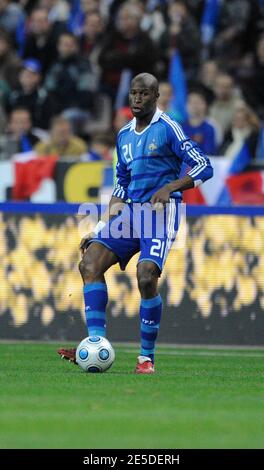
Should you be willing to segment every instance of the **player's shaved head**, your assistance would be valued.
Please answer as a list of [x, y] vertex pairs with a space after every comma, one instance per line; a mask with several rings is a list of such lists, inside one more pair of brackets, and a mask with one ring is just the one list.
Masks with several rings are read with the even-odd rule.
[[140, 122], [144, 124], [148, 124], [151, 120], [156, 110], [157, 102], [159, 95], [158, 88], [159, 90], [159, 85], [158, 81], [154, 75], [147, 73], [142, 73], [137, 75], [132, 79], [129, 94], [129, 102], [131, 110], [134, 116], [137, 120], [137, 125]]
[[135, 86], [136, 83], [140, 83], [141, 86], [148, 88], [158, 93], [159, 85], [157, 78], [153, 75], [149, 73], [140, 73], [133, 78], [131, 82], [131, 87]]

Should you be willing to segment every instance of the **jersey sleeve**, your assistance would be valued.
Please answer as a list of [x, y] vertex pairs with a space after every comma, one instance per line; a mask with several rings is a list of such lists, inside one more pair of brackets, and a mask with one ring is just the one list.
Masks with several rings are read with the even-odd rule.
[[171, 149], [183, 162], [187, 164], [190, 169], [187, 173], [194, 181], [194, 185], [198, 186], [213, 176], [213, 169], [211, 165], [210, 161], [207, 155], [205, 155], [196, 143], [186, 136], [181, 126], [177, 122], [171, 121], [167, 123], [167, 132], [168, 142]]
[[127, 168], [127, 166], [123, 160], [122, 160], [119, 146], [119, 142], [117, 139], [117, 148], [116, 146], [117, 154], [116, 175], [116, 177], [114, 189], [112, 195], [121, 199], [125, 200], [128, 198], [127, 189], [129, 185], [131, 179], [130, 175], [130, 171]]

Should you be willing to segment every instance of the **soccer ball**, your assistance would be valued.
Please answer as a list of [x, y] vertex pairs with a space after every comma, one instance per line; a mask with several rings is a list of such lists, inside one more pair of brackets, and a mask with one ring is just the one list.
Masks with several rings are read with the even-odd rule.
[[101, 336], [89, 336], [82, 340], [77, 348], [76, 353], [76, 360], [79, 366], [86, 372], [95, 373], [100, 372], [104, 372], [111, 367], [115, 359], [115, 354], [114, 350], [109, 341], [105, 338]]

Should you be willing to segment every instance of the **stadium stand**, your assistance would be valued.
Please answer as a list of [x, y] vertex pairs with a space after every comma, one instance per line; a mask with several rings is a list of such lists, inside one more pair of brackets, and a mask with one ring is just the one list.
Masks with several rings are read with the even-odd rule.
[[[232, 185], [240, 184], [238, 178], [242, 172], [252, 181], [252, 172], [259, 177], [264, 166], [263, 139], [264, 102], [263, 91], [264, 49], [264, 8], [262, 0], [198, 0], [111, 0], [43, 0], [37, 1], [27, 0], [7, 1], [0, 1], [0, 146], [1, 202], [14, 197], [16, 162], [34, 159], [45, 150], [52, 148], [52, 154], [56, 153], [56, 146], [49, 146], [54, 118], [61, 116], [70, 122], [75, 142], [82, 142], [81, 149], [72, 155], [60, 153], [56, 165], [61, 165], [64, 159], [91, 165], [90, 159], [104, 160], [101, 182], [105, 180], [104, 171], [109, 172], [111, 155], [115, 162], [114, 140], [117, 130], [116, 119], [128, 105], [127, 94], [130, 78], [138, 72], [147, 71], [154, 73], [161, 83], [161, 96], [159, 105], [173, 118], [181, 122], [185, 128], [211, 154], [216, 177], [221, 180], [221, 188], [213, 192], [209, 181], [201, 191], [186, 192], [186, 202], [229, 205], [240, 203], [239, 197], [232, 198]], [[107, 157], [97, 152], [95, 159], [93, 145], [101, 139], [107, 143]], [[53, 177], [56, 187], [61, 184], [57, 179], [62, 170], [55, 170]], [[257, 192], [250, 200], [259, 204], [263, 199]], [[51, 194], [42, 193], [43, 202], [51, 200]], [[54, 203], [62, 192], [57, 189]], [[248, 199], [241, 196], [241, 203]], [[200, 112], [202, 116], [197, 118], [195, 114]]]

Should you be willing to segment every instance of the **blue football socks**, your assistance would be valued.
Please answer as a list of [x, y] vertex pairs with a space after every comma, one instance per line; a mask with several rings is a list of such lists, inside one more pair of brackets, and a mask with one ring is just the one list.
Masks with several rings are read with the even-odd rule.
[[141, 355], [149, 357], [152, 361], [154, 363], [155, 344], [159, 329], [160, 321], [162, 310], [162, 300], [160, 295], [150, 299], [141, 299], [140, 309], [141, 329]]
[[107, 287], [105, 283], [99, 282], [84, 285], [83, 292], [84, 292], [85, 310], [86, 321], [88, 330], [88, 336], [101, 336], [105, 337], [106, 329], [106, 316], [105, 312], [108, 299]]

